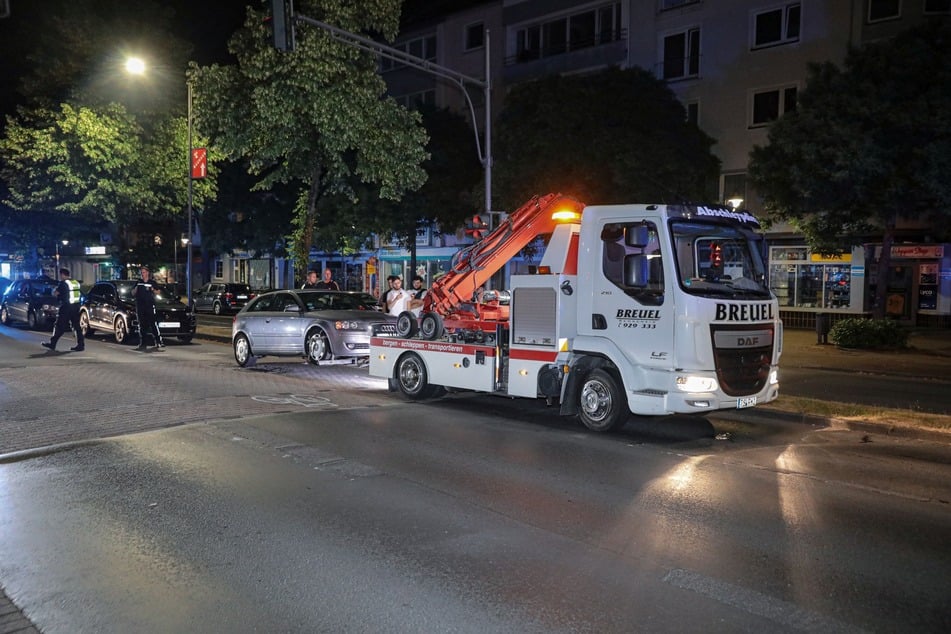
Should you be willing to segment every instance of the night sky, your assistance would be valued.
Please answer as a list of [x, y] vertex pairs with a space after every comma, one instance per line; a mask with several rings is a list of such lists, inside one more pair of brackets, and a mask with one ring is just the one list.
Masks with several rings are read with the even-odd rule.
[[[192, 59], [203, 65], [218, 62], [229, 62], [226, 44], [228, 37], [243, 23], [245, 6], [249, 4], [246, 0], [162, 0], [163, 5], [174, 11], [173, 30], [182, 38], [192, 43], [194, 47]], [[11, 114], [21, 99], [17, 92], [19, 80], [28, 67], [26, 57], [35, 43], [35, 34], [44, 12], [51, 10], [54, 3], [44, 0], [10, 0], [11, 16], [0, 20], [0, 114]], [[130, 5], [136, 0], [129, 0]]]
[[[173, 11], [173, 29], [177, 35], [194, 46], [192, 58], [201, 65], [230, 62], [226, 43], [231, 34], [243, 23], [246, 5], [251, 4], [259, 5], [267, 4], [267, 0], [155, 0]], [[26, 57], [35, 45], [36, 30], [42, 22], [40, 18], [59, 4], [56, 0], [10, 0], [11, 16], [0, 20], [0, 115], [13, 113], [21, 98], [17, 92], [20, 79], [28, 67]], [[455, 10], [484, 3], [487, 0], [405, 0], [402, 13], [405, 23], [415, 24]], [[136, 4], [136, 0], [128, 0], [127, 6]]]

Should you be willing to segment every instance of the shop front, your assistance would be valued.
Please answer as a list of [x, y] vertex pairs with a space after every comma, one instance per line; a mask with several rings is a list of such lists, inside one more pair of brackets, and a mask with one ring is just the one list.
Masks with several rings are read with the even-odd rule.
[[832, 256], [813, 253], [807, 246], [795, 245], [791, 246], [772, 246], [769, 250], [769, 286], [779, 300], [780, 315], [788, 327], [813, 327], [816, 314], [831, 314], [839, 316], [854, 316], [863, 313], [865, 269], [865, 250], [858, 246], [850, 253]]
[[[885, 315], [908, 325], [948, 327], [951, 323], [951, 244], [900, 244], [892, 245], [885, 300]], [[881, 252], [881, 245], [867, 245], [869, 276], [867, 310], [873, 311], [878, 282], [877, 275], [877, 265]]]

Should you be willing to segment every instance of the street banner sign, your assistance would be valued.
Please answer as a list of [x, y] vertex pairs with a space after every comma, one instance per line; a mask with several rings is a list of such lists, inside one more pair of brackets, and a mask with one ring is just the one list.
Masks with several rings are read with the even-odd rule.
[[207, 152], [206, 148], [195, 148], [192, 150], [191, 161], [191, 179], [200, 179], [206, 177], [207, 173]]

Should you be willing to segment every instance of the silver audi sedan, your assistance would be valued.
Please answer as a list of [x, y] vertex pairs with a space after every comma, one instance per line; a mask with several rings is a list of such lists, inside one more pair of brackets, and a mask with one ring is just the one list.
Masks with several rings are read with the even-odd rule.
[[353, 292], [310, 290], [279, 290], [262, 294], [251, 301], [234, 317], [232, 332], [234, 356], [239, 366], [244, 367], [260, 356], [300, 356], [317, 365], [360, 362], [369, 356], [369, 344], [371, 336], [395, 336], [397, 318], [383, 313], [379, 304], [371, 294]]

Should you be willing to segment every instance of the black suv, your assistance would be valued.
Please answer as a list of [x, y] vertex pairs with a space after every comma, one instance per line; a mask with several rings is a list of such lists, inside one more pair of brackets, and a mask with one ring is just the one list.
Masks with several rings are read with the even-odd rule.
[[57, 282], [46, 277], [38, 279], [26, 279], [14, 281], [7, 289], [0, 300], [0, 321], [6, 326], [16, 321], [25, 323], [32, 329], [51, 329], [57, 319], [59, 302], [53, 294], [57, 286]]
[[235, 283], [226, 283], [212, 282], [205, 285], [195, 292], [193, 296], [193, 303], [195, 310], [199, 312], [206, 311], [218, 315], [227, 312], [237, 312], [247, 304], [249, 300], [253, 299], [256, 295], [247, 284]]
[[[80, 309], [80, 326], [85, 336], [89, 336], [98, 330], [112, 332], [117, 343], [123, 343], [132, 335], [137, 338], [138, 330], [133, 293], [137, 280], [109, 280], [97, 282], [88, 292]], [[195, 314], [189, 311], [186, 305], [173, 295], [159, 286], [160, 292], [155, 295], [156, 313], [156, 322], [163, 337], [176, 337], [183, 343], [189, 343], [195, 334], [196, 326]]]

